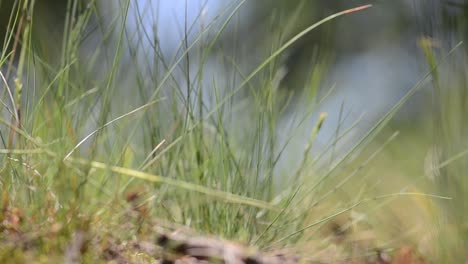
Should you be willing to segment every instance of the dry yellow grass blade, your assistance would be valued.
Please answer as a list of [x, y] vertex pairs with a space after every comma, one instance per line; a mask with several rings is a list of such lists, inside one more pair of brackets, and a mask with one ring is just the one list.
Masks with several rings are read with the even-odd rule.
[[245, 197], [231, 193], [213, 189], [200, 185], [158, 175], [155, 175], [141, 171], [117, 166], [109, 165], [101, 162], [93, 161], [87, 161], [87, 160], [68, 157], [66, 161], [78, 164], [86, 165], [96, 169], [107, 170], [119, 174], [137, 178], [156, 183], [166, 184], [178, 188], [207, 195], [230, 203], [246, 205], [269, 210], [278, 211], [280, 209], [267, 202], [251, 198]]

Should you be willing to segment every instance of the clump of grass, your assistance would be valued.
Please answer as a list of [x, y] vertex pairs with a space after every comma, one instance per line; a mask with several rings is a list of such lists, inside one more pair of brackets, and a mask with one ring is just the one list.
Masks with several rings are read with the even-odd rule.
[[[279, 121], [288, 99], [277, 91], [275, 75], [280, 71], [278, 56], [299, 39], [319, 26], [336, 18], [369, 7], [365, 6], [334, 14], [310, 26], [288, 40], [279, 37], [260, 64], [247, 74], [240, 71], [234, 59], [225, 78], [235, 76], [240, 81], [222, 85], [203, 72], [219, 38], [245, 1], [230, 5], [217, 17], [206, 25], [192, 43], [188, 42], [189, 25], [185, 25], [185, 38], [178, 55], [168, 62], [155, 40], [142, 59], [138, 49], [144, 45], [143, 36], [149, 32], [128, 32], [125, 27], [130, 1], [118, 6], [116, 18], [110, 23], [100, 23], [96, 5], [82, 6], [79, 1], [69, 0], [60, 51], [53, 60], [35, 46], [36, 19], [34, 15], [34, 1], [23, 1], [24, 6], [15, 6], [3, 50], [7, 50], [9, 40], [19, 47], [10, 53], [2, 53], [0, 68], [8, 72], [2, 79], [9, 101], [3, 104], [0, 134], [2, 142], [2, 178], [0, 182], [3, 197], [1, 219], [1, 259], [7, 261], [74, 259], [93, 262], [111, 258], [118, 241], [154, 241], [155, 227], [173, 231], [188, 227], [204, 234], [212, 234], [266, 249], [292, 246], [304, 249], [326, 249], [337, 236], [322, 233], [334, 219], [353, 213], [362, 206], [371, 211], [396, 197], [414, 196], [446, 199], [408, 191], [369, 195], [367, 185], [355, 186], [357, 193], [343, 201], [338, 194], [397, 136], [392, 135], [344, 178], [339, 171], [346, 165], [354, 165], [352, 157], [370, 143], [414, 92], [419, 88], [418, 84], [350, 150], [325, 171], [316, 170], [310, 150], [323, 122], [327, 122], [325, 114], [321, 115], [305, 149], [298, 150], [301, 167], [286, 176], [289, 184], [279, 185], [274, 172], [285, 146], [278, 141]], [[313, 77], [305, 94], [311, 103], [310, 111], [297, 114], [299, 120], [309, 118], [321, 101], [316, 92], [320, 83]], [[94, 38], [100, 43], [92, 50], [81, 50], [93, 25], [100, 33]], [[199, 62], [197, 74], [193, 77], [190, 60]], [[342, 232], [361, 221], [354, 217]], [[249, 97], [240, 95], [242, 90], [249, 90]], [[9, 250], [19, 244], [22, 250]], [[215, 32], [211, 39], [206, 32]]]

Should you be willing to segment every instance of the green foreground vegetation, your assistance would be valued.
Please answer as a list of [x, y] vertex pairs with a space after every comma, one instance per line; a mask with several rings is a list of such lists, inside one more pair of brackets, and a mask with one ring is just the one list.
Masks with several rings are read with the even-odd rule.
[[[129, 41], [133, 35], [124, 26], [130, 2], [124, 1], [112, 22], [95, 30], [100, 32], [99, 44], [84, 52], [82, 46], [88, 36], [88, 25], [97, 11], [92, 4], [82, 9], [77, 1], [69, 1], [61, 41], [48, 41], [47, 33], [34, 18], [34, 1], [19, 1], [12, 10], [2, 50], [0, 59], [1, 79], [3, 90], [0, 123], [1, 154], [0, 189], [0, 263], [96, 263], [119, 260], [109, 249], [121, 244], [122, 256], [135, 263], [152, 263], [156, 259], [131, 247], [131, 243], [154, 242], [159, 232], [192, 232], [238, 242], [263, 251], [283, 249], [331, 263], [352, 259], [365, 261], [370, 256], [386, 253], [391, 256], [405, 246], [430, 263], [463, 263], [467, 260], [468, 244], [466, 156], [467, 150], [466, 96], [468, 63], [451, 64], [453, 56], [466, 56], [466, 44], [460, 43], [451, 50], [435, 50], [427, 39], [419, 44], [427, 59], [428, 71], [422, 79], [347, 152], [331, 156], [336, 142], [331, 142], [322, 153], [310, 152], [322, 124], [327, 121], [326, 114], [320, 114], [306, 144], [290, 159], [301, 160], [295, 170], [276, 168], [285, 143], [278, 140], [280, 131], [294, 137], [294, 127], [279, 128], [278, 124], [293, 98], [275, 87], [275, 77], [281, 66], [280, 56], [290, 46], [308, 33], [325, 24], [365, 10], [368, 6], [335, 14], [312, 25], [293, 37], [286, 38], [281, 28], [272, 30], [277, 36], [265, 52], [263, 62], [244, 73], [232, 59], [225, 76], [235, 76], [238, 81], [223, 87], [203, 74], [211, 53], [220, 49], [218, 40], [243, 2], [233, 3], [217, 21], [208, 22], [206, 32], [216, 32], [197, 37], [194, 43], [182, 43], [179, 55], [167, 62], [156, 44], [142, 59]], [[300, 97], [309, 99], [308, 107], [292, 115], [299, 120], [312, 120], [322, 102], [330, 94], [320, 81], [326, 66], [317, 65]], [[434, 93], [434, 103], [426, 109], [425, 118], [412, 124], [391, 123], [399, 110], [416, 92]], [[192, 58], [200, 61], [195, 76], [186, 69]], [[345, 126], [335, 137], [337, 142], [354, 128]], [[173, 74], [181, 69], [186, 75], [179, 81]], [[323, 156], [332, 161], [321, 167]], [[451, 78], [444, 77], [444, 72], [451, 72]]]

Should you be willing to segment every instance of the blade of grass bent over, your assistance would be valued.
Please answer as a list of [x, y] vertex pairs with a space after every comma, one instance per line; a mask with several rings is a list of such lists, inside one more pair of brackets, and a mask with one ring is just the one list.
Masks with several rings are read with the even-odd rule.
[[154, 104], [160, 101], [161, 101], [161, 99], [159, 100], [155, 100], [151, 102], [137, 108], [110, 121], [99, 127], [89, 134], [84, 138], [65, 156], [63, 160], [65, 160], [70, 157], [72, 153], [88, 139], [93, 135], [104, 128], [113, 123], [123, 118], [139, 111], [153, 105]]
[[70, 157], [66, 160], [73, 163], [86, 165], [96, 169], [107, 170], [116, 173], [145, 180], [150, 182], [166, 184], [175, 187], [204, 194], [208, 196], [215, 197], [230, 203], [247, 205], [263, 209], [278, 211], [276, 207], [267, 202], [241, 196], [227, 192], [213, 189], [203, 186], [167, 177], [162, 176], [122, 167], [109, 165], [95, 161], [87, 161], [83, 159], [77, 159]]
[[319, 21], [305, 29], [293, 37], [283, 45], [271, 55], [262, 63], [249, 75], [244, 79], [242, 83], [220, 102], [212, 111], [208, 113], [207, 118], [213, 114], [236, 93], [242, 88], [255, 76], [264, 68], [274, 59], [283, 52], [289, 47], [308, 33], [314, 29], [325, 23], [343, 15], [363, 10], [371, 7], [373, 5], [364, 5], [362, 6], [342, 11], [329, 16]]
[[[256, 75], [264, 68], [274, 59], [283, 52], [289, 47], [301, 38], [314, 29], [325, 23], [343, 15], [363, 10], [371, 7], [373, 5], [364, 5], [362, 6], [342, 11], [329, 16], [321, 20], [305, 29], [296, 35], [283, 45], [271, 55], [262, 63], [249, 75], [243, 80], [243, 82], [224, 98], [205, 116], [205, 120], [209, 118], [216, 113], [224, 104], [230, 100], [230, 98], [246, 85]], [[181, 140], [183, 136], [180, 136], [164, 149], [161, 154], [165, 152], [169, 148], [175, 145], [179, 141]], [[196, 122], [191, 128], [186, 131], [188, 132], [192, 130], [198, 126], [202, 122]], [[166, 78], [165, 77], [162, 81], [163, 84], [165, 82]], [[161, 83], [156, 90], [158, 90], [162, 85]], [[174, 67], [170, 69], [171, 73]], [[235, 9], [240, 8], [240, 5]], [[152, 99], [155, 94], [153, 94]]]

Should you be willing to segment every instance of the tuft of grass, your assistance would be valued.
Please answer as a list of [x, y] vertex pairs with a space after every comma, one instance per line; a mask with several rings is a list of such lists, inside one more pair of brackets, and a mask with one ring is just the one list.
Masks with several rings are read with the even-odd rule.
[[[180, 231], [189, 228], [194, 232], [219, 236], [263, 249], [293, 248], [318, 254], [332, 245], [340, 245], [345, 253], [327, 259], [359, 257], [343, 243], [336, 243], [338, 232], [327, 232], [329, 226], [339, 222], [339, 233], [371, 231], [389, 239], [389, 228], [378, 226], [378, 210], [390, 208], [395, 200], [429, 203], [434, 212], [443, 215], [432, 201], [439, 200], [443, 206], [452, 196], [425, 193], [428, 189], [414, 187], [388, 191], [381, 186], [392, 181], [383, 176], [377, 177], [368, 174], [385, 175], [389, 167], [380, 156], [389, 157], [388, 150], [399, 138], [394, 130], [384, 141], [376, 140], [400, 108], [422, 86], [423, 80], [436, 73], [437, 65], [417, 84], [350, 150], [325, 169], [318, 168], [316, 160], [334, 150], [335, 145], [352, 127], [337, 132], [336, 138], [316, 158], [311, 150], [316, 137], [326, 119], [326, 112], [320, 115], [304, 149], [299, 149], [293, 158], [301, 161], [298, 170], [284, 172], [277, 166], [297, 127], [280, 127], [286, 108], [293, 108], [295, 121], [300, 124], [311, 118], [323, 101], [318, 95], [322, 71], [319, 66], [300, 97], [307, 98], [306, 111], [301, 112], [290, 105], [292, 96], [279, 92], [278, 81], [281, 71], [280, 55], [312, 30], [339, 17], [370, 8], [366, 5], [333, 14], [308, 27], [289, 39], [285, 39], [282, 29], [273, 32], [277, 37], [261, 62], [248, 73], [244, 72], [239, 61], [217, 46], [228, 25], [232, 23], [245, 1], [233, 2], [203, 28], [193, 41], [188, 41], [193, 25], [183, 25], [184, 39], [173, 59], [163, 55], [157, 39], [148, 39], [151, 34], [157, 37], [157, 24], [150, 33], [145, 26], [129, 33], [127, 26], [131, 0], [116, 5], [114, 18], [101, 21], [100, 10], [95, 1], [84, 7], [79, 0], [68, 1], [61, 41], [49, 40], [34, 13], [34, 1], [25, 0], [13, 8], [3, 50], [12, 52], [2, 52], [0, 63], [3, 91], [0, 122], [1, 193], [0, 262], [61, 262], [78, 258], [83, 262], [102, 262], [113, 258], [117, 242], [154, 241], [157, 230]], [[221, 81], [208, 70], [212, 60], [226, 66], [221, 79], [234, 81]], [[398, 241], [374, 246], [391, 250], [397, 248]], [[395, 186], [400, 187], [411, 181], [404, 174]], [[441, 168], [455, 163], [462, 154], [442, 163]], [[363, 246], [359, 254], [372, 254], [372, 246]], [[291, 135], [282, 143], [279, 134], [284, 131]], [[411, 207], [388, 216], [405, 215]], [[127, 248], [131, 258], [138, 258], [136, 252]], [[57, 52], [48, 53], [47, 45], [57, 48]], [[461, 215], [456, 226], [462, 228], [464, 221]], [[461, 202], [452, 210], [463, 208]], [[136, 17], [141, 24], [143, 14]], [[94, 48], [85, 49], [91, 42]], [[369, 172], [374, 165], [377, 172]]]

